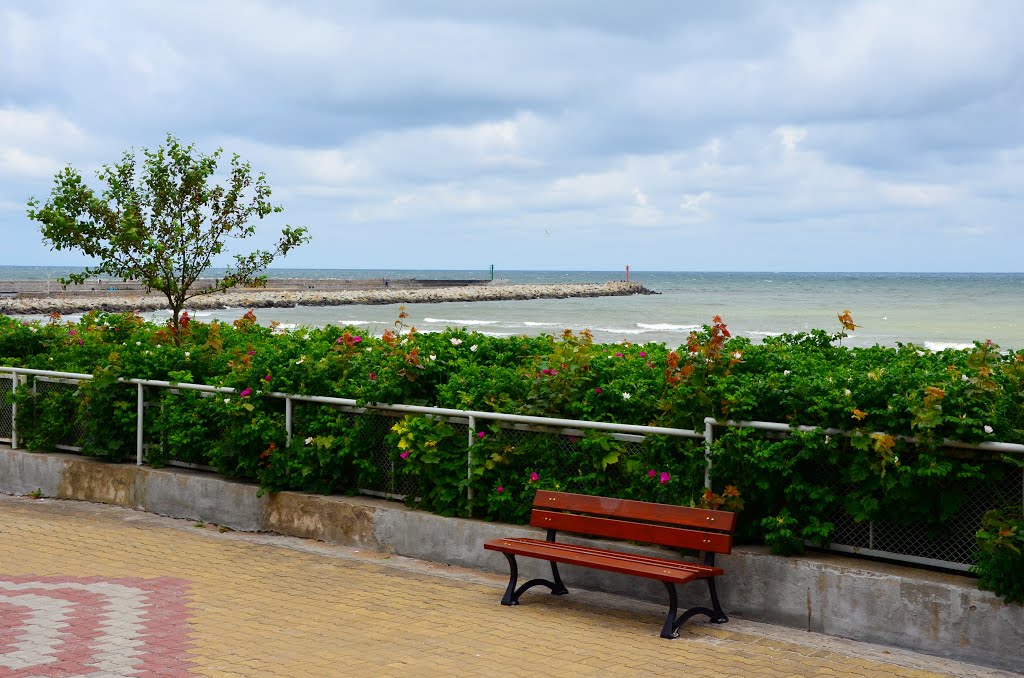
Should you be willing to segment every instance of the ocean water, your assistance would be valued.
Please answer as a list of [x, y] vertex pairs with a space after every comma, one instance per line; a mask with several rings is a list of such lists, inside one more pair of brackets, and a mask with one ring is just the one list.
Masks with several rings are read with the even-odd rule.
[[[769, 336], [818, 328], [831, 332], [839, 330], [837, 315], [848, 308], [859, 327], [844, 343], [851, 346], [913, 344], [932, 349], [968, 346], [975, 340], [991, 339], [1004, 348], [1024, 349], [1024, 274], [916, 273], [784, 273], [658, 272], [632, 271], [629, 278], [660, 294], [648, 296], [512, 301], [464, 302], [408, 305], [406, 322], [421, 331], [438, 331], [449, 325], [496, 336], [558, 334], [564, 329], [592, 329], [597, 342], [661, 342], [673, 347], [684, 343], [690, 331], [720, 315], [733, 333], [757, 341]], [[393, 326], [399, 312], [397, 305], [371, 306], [305, 307], [255, 310], [260, 322], [276, 321], [289, 325], [352, 324], [376, 335]], [[279, 269], [268, 271], [271, 277], [323, 279], [420, 278], [490, 279], [490, 271]], [[625, 271], [496, 271], [495, 279], [517, 283], [600, 282], [625, 279]], [[56, 268], [0, 266], [0, 280], [55, 278], [69, 270]], [[247, 309], [225, 309], [194, 314], [201, 320], [234, 320]], [[169, 316], [165, 311], [148, 315], [157, 321]]]

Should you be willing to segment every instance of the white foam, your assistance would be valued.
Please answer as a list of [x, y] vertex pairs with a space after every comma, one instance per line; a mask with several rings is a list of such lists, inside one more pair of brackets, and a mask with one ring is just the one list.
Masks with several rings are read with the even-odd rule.
[[686, 325], [682, 325], [666, 323], [654, 323], [652, 324], [639, 322], [635, 325], [643, 330], [658, 331], [692, 331], [700, 329], [700, 326], [690, 324]]
[[338, 322], [345, 325], [358, 326], [369, 325], [374, 321], [358, 320], [339, 320]]
[[460, 326], [471, 325], [487, 325], [496, 324], [500, 321], [492, 320], [476, 320], [472, 319], [468, 320], [458, 319], [442, 319], [426, 317], [423, 322], [432, 323], [443, 323], [449, 325], [456, 325]]
[[564, 323], [543, 322], [524, 321], [522, 324], [525, 326], [534, 327], [541, 327], [560, 326]]
[[925, 341], [924, 346], [926, 349], [934, 352], [939, 352], [948, 349], [954, 349], [958, 350], [969, 349], [973, 347], [973, 344], [969, 343], [945, 342], [929, 341]]
[[755, 336], [773, 337], [777, 336], [781, 336], [784, 334], [779, 332], [761, 331], [748, 331], [747, 334]]
[[594, 328], [594, 331], [605, 332], [613, 334], [627, 334], [632, 335], [641, 334], [649, 330], [637, 329], [615, 328]]

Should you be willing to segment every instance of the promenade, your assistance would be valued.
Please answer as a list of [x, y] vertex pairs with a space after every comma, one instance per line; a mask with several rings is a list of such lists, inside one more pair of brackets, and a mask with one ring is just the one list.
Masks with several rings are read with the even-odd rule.
[[659, 639], [663, 607], [595, 593], [575, 592], [567, 598], [528, 594], [517, 609], [497, 605], [506, 578], [421, 561], [287, 537], [222, 531], [212, 526], [103, 505], [0, 495], [0, 677], [57, 676], [627, 676], [1007, 676], [1011, 674], [948, 660], [735, 619], [722, 626], [688, 622], [677, 641]]

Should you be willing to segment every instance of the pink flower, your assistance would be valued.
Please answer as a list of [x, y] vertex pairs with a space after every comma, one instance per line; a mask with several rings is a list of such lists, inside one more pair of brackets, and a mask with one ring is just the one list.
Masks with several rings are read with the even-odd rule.
[[369, 375], [369, 379], [376, 382], [377, 376], [375, 373], [376, 372], [370, 372]]
[[76, 334], [76, 330], [72, 329], [70, 330], [69, 331], [69, 336], [73, 336]]
[[623, 355], [621, 352], [616, 352], [614, 356], [620, 358], [624, 356]]
[[405, 459], [409, 456], [409, 452], [407, 451], [405, 451], [400, 454], [400, 458], [404, 460]]
[[251, 388], [245, 388], [239, 395], [239, 396], [244, 398], [245, 397], [249, 396], [252, 392]]
[[483, 439], [486, 435], [486, 432], [482, 431], [477, 432], [477, 436], [479, 439]]
[[352, 343], [355, 344], [359, 343], [362, 341], [362, 337], [358, 335], [352, 337]]
[[263, 378], [265, 382], [270, 382], [271, 380], [271, 376], [272, 375], [268, 374]]
[[595, 393], [595, 394], [599, 395], [602, 393], [602, 389], [599, 387], [595, 387], [594, 391]]
[[501, 494], [504, 490], [503, 486], [498, 486], [497, 488], [497, 492]]
[[650, 469], [648, 472], [648, 476], [651, 478], [654, 478], [657, 474], [657, 473], [654, 469]]
[[536, 482], [539, 478], [539, 474], [536, 472], [531, 472], [530, 477], [530, 481], [532, 482]]
[[646, 353], [644, 351], [640, 351], [639, 353], [639, 357], [643, 358], [646, 357]]
[[647, 365], [649, 368], [653, 368], [654, 366], [652, 361], [648, 361], [647, 364]]
[[342, 337], [340, 337], [336, 340], [336, 344], [342, 344], [344, 340]]
[[83, 345], [83, 341], [80, 337], [78, 340], [78, 345]]
[[660, 483], [664, 485], [665, 484], [667, 484], [670, 480], [670, 474], [667, 472], [662, 471], [660, 475]]
[[255, 354], [255, 350], [251, 350], [247, 352], [249, 356], [253, 356]]

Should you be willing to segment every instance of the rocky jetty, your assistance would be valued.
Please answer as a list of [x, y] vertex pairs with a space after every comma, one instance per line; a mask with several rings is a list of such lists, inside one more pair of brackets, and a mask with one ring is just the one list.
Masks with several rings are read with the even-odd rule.
[[[276, 308], [302, 306], [372, 305], [571, 298], [656, 294], [639, 283], [631, 282], [534, 284], [516, 284], [492, 282], [481, 284], [421, 287], [390, 285], [383, 289], [377, 280], [366, 289], [316, 289], [330, 286], [307, 281], [306, 289], [249, 288], [195, 297], [186, 304], [189, 309], [214, 309], [226, 307], [259, 308]], [[167, 301], [162, 295], [124, 289], [69, 290], [46, 293], [5, 293], [0, 296], [0, 313], [8, 315], [46, 315], [55, 311], [64, 314], [97, 310], [111, 312], [134, 311], [151, 311], [167, 308]]]

